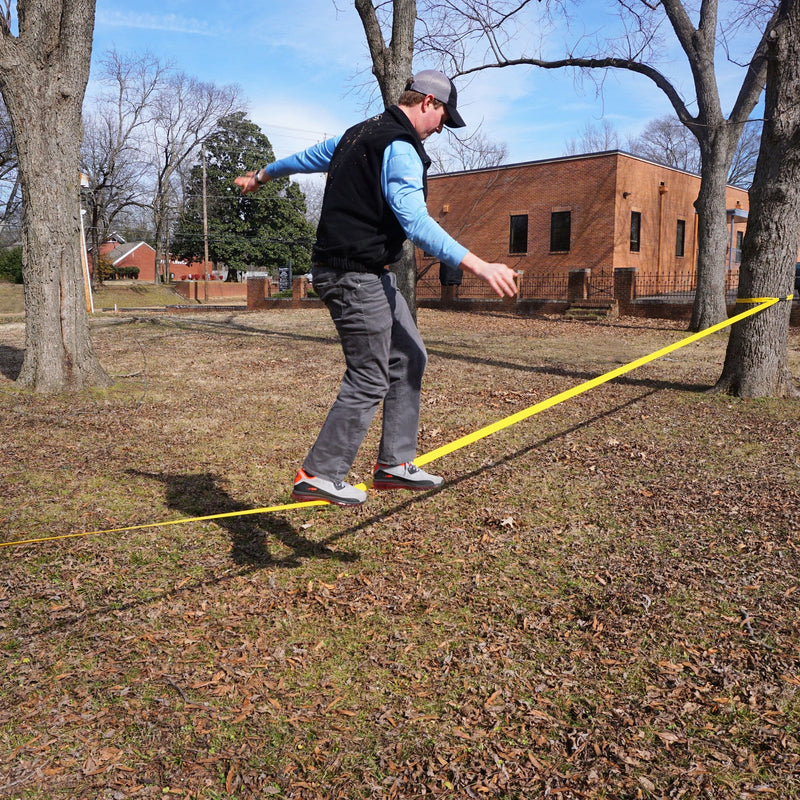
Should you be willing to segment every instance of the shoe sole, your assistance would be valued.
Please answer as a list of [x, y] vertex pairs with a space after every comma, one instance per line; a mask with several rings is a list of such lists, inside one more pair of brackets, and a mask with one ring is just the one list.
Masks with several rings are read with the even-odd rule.
[[323, 493], [317, 492], [305, 494], [301, 492], [292, 491], [290, 499], [301, 502], [306, 502], [323, 501], [335, 505], [345, 507], [349, 507], [362, 505], [365, 501], [363, 500], [348, 500], [327, 495]]
[[373, 479], [372, 488], [378, 490], [387, 490], [400, 489], [415, 490], [419, 491], [439, 488], [444, 484], [422, 484], [403, 481], [395, 481], [379, 480]]

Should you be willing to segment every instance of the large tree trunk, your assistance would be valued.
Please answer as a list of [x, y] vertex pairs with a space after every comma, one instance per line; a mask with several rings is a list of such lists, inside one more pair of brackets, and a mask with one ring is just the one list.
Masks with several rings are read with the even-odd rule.
[[80, 227], [79, 158], [82, 133], [81, 110], [89, 69], [95, 6], [94, 0], [18, 0], [19, 36], [15, 39], [6, 28], [0, 37], [0, 85], [12, 123], [18, 153], [23, 202], [23, 226], [22, 239], [26, 318], [26, 351], [18, 383], [39, 392], [70, 391], [109, 383], [108, 379], [94, 354], [90, 341], [83, 283]]
[[[765, 105], [765, 117], [759, 155], [750, 194], [750, 209], [747, 229], [743, 244], [739, 294], [740, 299], [786, 296], [792, 292], [800, 223], [800, 0], [782, 0], [777, 24], [770, 42]], [[787, 366], [787, 356], [790, 303], [781, 302], [733, 326], [722, 374], [715, 388], [744, 397], [777, 396], [798, 396], [798, 391]]]

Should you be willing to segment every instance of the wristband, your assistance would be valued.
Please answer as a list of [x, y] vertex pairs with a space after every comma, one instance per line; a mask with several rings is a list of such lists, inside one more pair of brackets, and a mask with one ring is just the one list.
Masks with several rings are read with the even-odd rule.
[[260, 168], [255, 171], [254, 177], [256, 181], [259, 185], [263, 185], [267, 182], [265, 181], [261, 181], [259, 177], [260, 174], [262, 170]]

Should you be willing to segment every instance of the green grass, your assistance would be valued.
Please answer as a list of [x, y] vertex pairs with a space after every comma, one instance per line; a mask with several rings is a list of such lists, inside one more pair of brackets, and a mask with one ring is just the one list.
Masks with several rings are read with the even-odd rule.
[[[93, 297], [95, 311], [99, 313], [103, 309], [113, 309], [115, 305], [120, 309], [142, 307], [155, 307], [186, 304], [189, 302], [168, 286], [145, 283], [128, 282], [121, 284], [112, 281], [106, 283], [94, 292]], [[12, 321], [15, 315], [24, 315], [24, 286], [0, 281], [0, 323]]]

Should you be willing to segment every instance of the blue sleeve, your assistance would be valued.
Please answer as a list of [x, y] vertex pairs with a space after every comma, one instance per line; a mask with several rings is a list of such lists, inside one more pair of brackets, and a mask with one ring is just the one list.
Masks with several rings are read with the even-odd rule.
[[341, 136], [337, 136], [312, 146], [303, 151], [297, 153], [269, 164], [264, 169], [271, 178], [279, 178], [298, 173], [308, 174], [313, 173], [326, 172], [330, 163], [331, 158]]
[[428, 213], [425, 203], [423, 184], [423, 165], [413, 146], [404, 140], [394, 140], [384, 151], [381, 177], [383, 194], [401, 225], [407, 237], [426, 253], [453, 267], [458, 267], [468, 251], [443, 229]]

